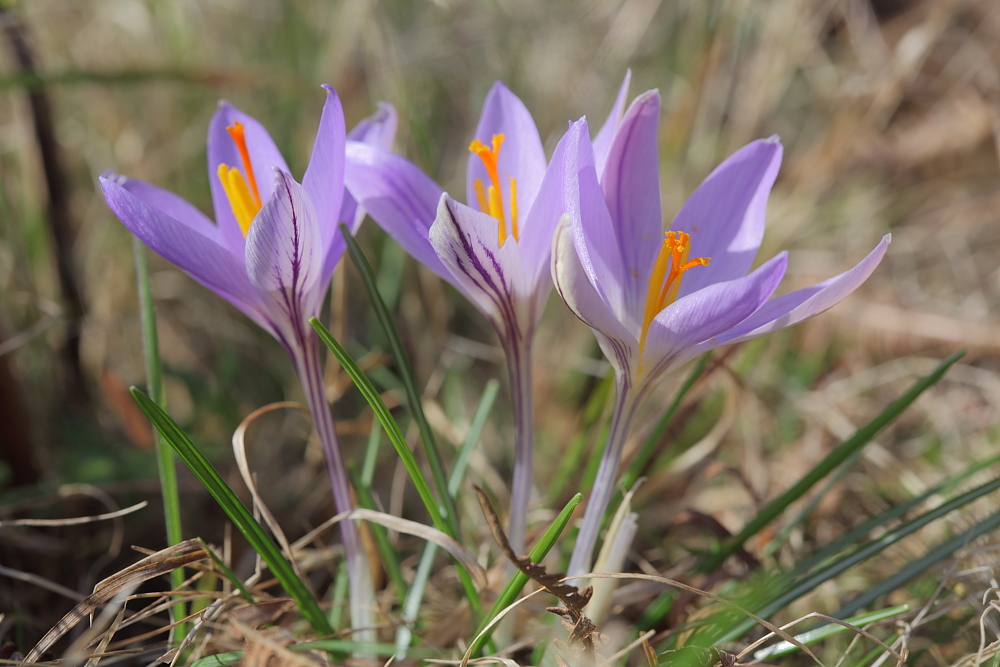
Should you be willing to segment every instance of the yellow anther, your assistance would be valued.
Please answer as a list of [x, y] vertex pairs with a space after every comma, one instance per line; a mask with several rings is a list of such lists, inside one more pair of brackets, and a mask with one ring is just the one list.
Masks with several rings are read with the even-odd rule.
[[[477, 139], [471, 142], [469, 150], [481, 159], [491, 183], [488, 187], [484, 186], [482, 179], [474, 179], [473, 186], [479, 207], [481, 211], [495, 218], [499, 222], [498, 233], [498, 241], [501, 246], [508, 238], [508, 229], [503, 200], [498, 167], [499, 152], [505, 137], [502, 133], [492, 136], [491, 147], [487, 146]], [[518, 241], [516, 190], [515, 178], [510, 178], [510, 207], [511, 213], [510, 234]]]
[[711, 258], [699, 257], [689, 260], [688, 256], [690, 249], [690, 237], [686, 232], [666, 232], [649, 280], [640, 340], [640, 357], [650, 324], [660, 312], [676, 300], [684, 273], [695, 266], [708, 266]]
[[234, 215], [245, 237], [248, 233], [253, 220], [262, 207], [262, 202], [254, 174], [246, 142], [243, 123], [236, 121], [226, 128], [234, 142], [239, 153], [246, 176], [238, 169], [224, 164], [219, 165], [217, 173]]

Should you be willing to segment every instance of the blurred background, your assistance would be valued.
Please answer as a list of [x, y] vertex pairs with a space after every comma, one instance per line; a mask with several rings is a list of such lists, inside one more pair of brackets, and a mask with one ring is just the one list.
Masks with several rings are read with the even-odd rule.
[[[16, 630], [29, 645], [71, 605], [64, 595], [6, 571], [29, 572], [84, 593], [116, 563], [138, 558], [127, 546], [163, 547], [152, 435], [126, 388], [145, 383], [131, 238], [105, 206], [95, 180], [109, 169], [171, 189], [211, 212], [204, 139], [216, 102], [226, 98], [268, 127], [298, 178], [306, 166], [323, 99], [320, 83], [332, 83], [344, 101], [349, 128], [387, 99], [401, 114], [396, 148], [453, 192], [463, 193], [467, 148], [487, 89], [499, 78], [526, 102], [550, 151], [571, 118], [603, 123], [626, 70], [633, 72], [630, 97], [654, 87], [663, 95], [661, 182], [666, 222], [715, 165], [749, 140], [777, 134], [785, 145], [784, 162], [768, 207], [768, 229], [758, 262], [788, 248], [792, 262], [782, 290], [813, 284], [856, 264], [887, 231], [894, 235], [888, 256], [871, 280], [838, 308], [792, 330], [717, 356], [668, 433], [636, 499], [641, 524], [635, 560], [667, 573], [684, 553], [662, 536], [684, 534], [686, 509], [738, 531], [753, 506], [776, 495], [934, 364], [961, 347], [970, 353], [866, 451], [774, 558], [788, 558], [981, 459], [995, 456], [1000, 395], [1000, 268], [1000, 7], [992, 0], [427, 0], [261, 0], [4, 0], [0, 2], [0, 486], [0, 519], [90, 515], [149, 499], [140, 517], [73, 529], [1, 528], [0, 635]], [[164, 261], [150, 255], [169, 411], [234, 481], [229, 439], [240, 420], [262, 404], [299, 397], [292, 369], [280, 347], [228, 305]], [[369, 221], [359, 234], [408, 346], [435, 426], [446, 442], [460, 443], [487, 378], [507, 380], [497, 339], [483, 317], [407, 257]], [[607, 371], [590, 333], [553, 297], [536, 343], [537, 462], [539, 521], [574, 492], [581, 472], [563, 466], [566, 444], [581, 430], [581, 412]], [[263, 489], [290, 533], [298, 536], [330, 513], [319, 453], [302, 416], [277, 412], [255, 425], [249, 449]], [[399, 404], [381, 338], [353, 268], [343, 266], [335, 278], [328, 323]], [[996, 508], [995, 497], [937, 524], [834, 587], [820, 589], [798, 612], [827, 608], [925, 550], [925, 544]], [[504, 389], [473, 463], [473, 476], [504, 500], [513, 433]], [[332, 366], [328, 378], [349, 456], [356, 459], [371, 427], [371, 415]], [[187, 533], [221, 543], [224, 521], [195, 480], [181, 472]], [[989, 568], [962, 577], [935, 571], [912, 594], [928, 600], [942, 582], [970, 619], [991, 579]], [[388, 451], [379, 472], [386, 508], [403, 514], [403, 480]], [[669, 402], [673, 379], [654, 396], [634, 438], [639, 439]], [[980, 640], [974, 622], [953, 638], [966, 649]], [[980, 544], [973, 566], [996, 562], [995, 554]]]

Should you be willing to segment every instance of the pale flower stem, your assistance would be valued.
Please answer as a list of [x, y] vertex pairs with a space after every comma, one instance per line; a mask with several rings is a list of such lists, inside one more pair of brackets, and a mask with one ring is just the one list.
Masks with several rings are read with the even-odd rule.
[[616, 382], [616, 392], [614, 410], [606, 444], [571, 558], [567, 574], [572, 576], [591, 572], [593, 553], [607, 507], [615, 489], [622, 452], [635, 417], [636, 396], [629, 386], [625, 385], [620, 376]]
[[516, 554], [524, 553], [527, 514], [532, 486], [534, 426], [532, 379], [532, 358], [531, 341], [518, 340], [505, 347], [511, 388], [513, 413], [516, 428], [515, 457], [511, 495], [510, 522], [508, 539], [512, 548]]
[[[319, 341], [312, 329], [302, 332], [300, 337], [301, 349], [292, 352], [298, 374], [322, 445], [337, 514], [354, 510], [350, 484], [341, 453], [329, 405], [326, 399], [322, 366], [319, 353]], [[349, 519], [339, 523], [345, 559], [348, 570], [350, 615], [352, 628], [359, 630], [352, 636], [357, 641], [376, 642], [375, 625], [375, 602], [372, 575], [356, 524]]]

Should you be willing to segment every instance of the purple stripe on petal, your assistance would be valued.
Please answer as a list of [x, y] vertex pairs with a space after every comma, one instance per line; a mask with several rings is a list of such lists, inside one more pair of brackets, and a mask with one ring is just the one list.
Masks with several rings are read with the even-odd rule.
[[714, 283], [732, 280], [744, 276], [751, 267], [763, 237], [767, 199], [779, 169], [782, 155], [782, 147], [777, 137], [750, 143], [725, 160], [695, 191], [679, 212], [669, 229], [689, 233], [691, 237], [691, 257], [705, 256], [711, 258], [711, 265], [686, 274], [680, 291], [681, 295], [690, 294]]
[[763, 307], [732, 330], [719, 337], [719, 344], [737, 343], [789, 327], [831, 308], [849, 295], [868, 279], [884, 257], [892, 236], [887, 234], [874, 249], [858, 265], [843, 273], [811, 287], [798, 290], [769, 300]]
[[780, 253], [747, 276], [723, 283], [717, 283], [695, 293], [681, 298], [663, 310], [651, 323], [645, 343], [642, 362], [645, 371], [653, 378], [677, 363], [686, 349], [710, 340], [736, 326], [759, 309], [777, 288], [787, 268], [787, 254]]
[[153, 250], [182, 269], [203, 285], [232, 303], [260, 324], [260, 300], [248, 277], [242, 261], [226, 247], [147, 203], [118, 183], [102, 177], [100, 183], [108, 206], [129, 230]]
[[659, 180], [659, 163], [657, 140], [660, 111], [660, 94], [656, 90], [646, 92], [635, 100], [626, 113], [612, 143], [601, 185], [618, 238], [622, 269], [619, 275], [622, 282], [625, 311], [642, 318], [647, 293], [649, 276], [660, 250], [663, 232]]
[[593, 140], [596, 167], [599, 178], [603, 179], [603, 174], [613, 138], [622, 119], [626, 106], [627, 98], [631, 77], [630, 68], [626, 73], [611, 111], [607, 119]]
[[296, 325], [303, 325], [307, 318], [318, 314], [327, 285], [321, 273], [323, 255], [315, 212], [306, 190], [283, 171], [276, 170], [273, 193], [254, 220], [247, 237], [246, 254], [246, 270], [251, 282], [285, 314], [285, 319]]
[[219, 106], [210, 123], [208, 134], [208, 169], [216, 220], [227, 245], [234, 252], [242, 252], [244, 237], [220, 182], [217, 172], [221, 163], [244, 171], [240, 155], [226, 127], [237, 121], [244, 124], [246, 143], [262, 200], [265, 196], [271, 168], [276, 167], [288, 173], [287, 165], [266, 129], [254, 119], [223, 100]]
[[430, 230], [430, 241], [444, 264], [453, 272], [453, 281], [470, 300], [480, 308], [508, 340], [525, 333], [534, 327], [536, 314], [521, 312], [531, 306], [530, 294], [526, 292], [519, 245], [510, 237], [501, 247], [498, 243], [498, 223], [496, 219], [457, 202], [444, 193], [440, 200], [436, 219]]
[[431, 245], [427, 232], [437, 216], [437, 206], [443, 190], [414, 165], [396, 154], [357, 142], [349, 141], [346, 148], [347, 165], [345, 180], [349, 192], [379, 225], [414, 258], [447, 281], [453, 283], [452, 273], [440, 260]]
[[320, 246], [323, 263], [320, 269], [323, 281], [328, 280], [340, 255], [328, 252], [336, 239], [340, 236], [338, 228], [344, 189], [344, 167], [345, 127], [342, 106], [336, 93], [331, 86], [323, 86], [327, 94], [309, 165], [305, 172], [302, 183], [315, 211], [319, 237], [316, 241]]
[[[521, 100], [501, 83], [497, 81], [491, 89], [485, 101], [475, 137], [487, 146], [491, 146], [492, 137], [498, 133], [505, 136], [500, 152], [498, 169], [505, 210], [509, 216], [510, 177], [516, 178], [518, 208], [522, 215], [531, 207], [543, 178], [547, 163], [537, 128], [529, 112]], [[467, 179], [467, 204], [478, 208], [473, 182], [480, 178], [486, 188], [491, 182], [479, 157], [470, 152]]]

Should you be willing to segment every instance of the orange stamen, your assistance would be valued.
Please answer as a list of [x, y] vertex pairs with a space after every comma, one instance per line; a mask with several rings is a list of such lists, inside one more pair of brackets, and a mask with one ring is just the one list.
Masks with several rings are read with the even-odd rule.
[[[502, 133], [492, 136], [491, 147], [487, 146], [477, 139], [471, 142], [469, 150], [480, 158], [487, 172], [491, 185], [485, 187], [481, 179], [474, 179], [473, 186], [479, 207], [481, 211], [490, 215], [498, 221], [498, 241], [501, 246], [508, 238], [508, 230], [504, 207], [498, 167], [499, 152], [505, 137]], [[511, 211], [510, 234], [514, 237], [515, 241], [519, 239], [517, 221], [516, 184], [515, 179], [511, 178], [510, 207]]]
[[710, 261], [709, 257], [699, 257], [688, 260], [690, 248], [690, 237], [686, 232], [667, 232], [649, 279], [647, 296], [640, 339], [640, 358], [651, 322], [659, 313], [676, 300], [684, 273], [695, 266], [708, 266]]
[[257, 205], [258, 209], [262, 206], [262, 202], [254, 174], [250, 157], [246, 142], [244, 125], [238, 121], [234, 121], [232, 125], [227, 126], [227, 130], [234, 142], [240, 154], [242, 165], [246, 173], [246, 177]]

